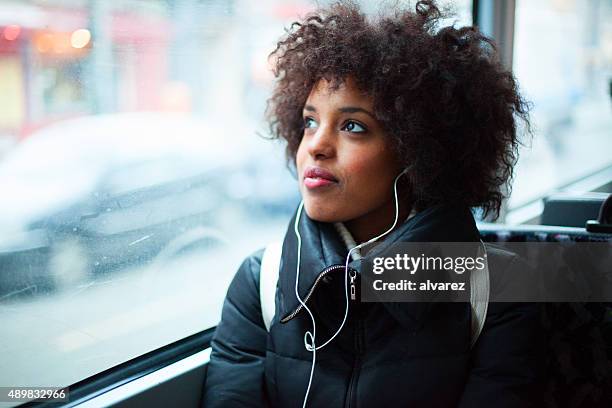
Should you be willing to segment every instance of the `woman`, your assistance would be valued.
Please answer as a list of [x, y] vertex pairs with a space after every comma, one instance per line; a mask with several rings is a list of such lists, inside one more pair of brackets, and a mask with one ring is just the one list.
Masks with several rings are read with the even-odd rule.
[[[492, 43], [473, 27], [436, 29], [441, 13], [431, 1], [419, 1], [414, 12], [398, 11], [395, 15], [370, 22], [354, 4], [338, 3], [295, 24], [275, 50], [277, 84], [269, 105], [274, 135], [287, 141], [288, 158], [295, 167], [303, 201], [285, 234], [275, 302], [276, 312], [267, 331], [258, 295], [262, 250], [244, 260], [228, 291], [220, 323], [215, 333], [205, 387], [204, 407], [256, 406], [407, 406], [422, 407], [527, 406], [535, 400], [538, 372], [537, 310], [530, 304], [489, 304], [485, 325], [475, 346], [470, 348], [470, 305], [465, 303], [362, 303], [358, 296], [348, 302], [345, 272], [344, 266], [348, 250], [393, 228], [394, 232], [381, 238], [386, 242], [477, 242], [480, 238], [470, 208], [480, 208], [486, 214], [497, 215], [516, 157], [518, 143], [515, 118], [527, 119], [527, 110], [511, 74], [499, 64]], [[359, 285], [359, 275], [351, 277], [351, 285]]]

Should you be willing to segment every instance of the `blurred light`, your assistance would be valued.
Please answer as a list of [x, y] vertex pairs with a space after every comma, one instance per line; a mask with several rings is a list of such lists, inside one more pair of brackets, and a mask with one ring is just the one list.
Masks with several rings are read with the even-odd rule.
[[3, 34], [4, 38], [9, 41], [13, 41], [17, 39], [21, 31], [21, 30], [20, 26], [16, 25], [9, 25], [5, 27]]
[[67, 33], [56, 32], [51, 34], [52, 42], [52, 51], [58, 54], [70, 53], [72, 50], [70, 42], [70, 35]]
[[49, 52], [53, 47], [53, 37], [50, 33], [46, 33], [35, 36], [34, 42], [37, 50], [42, 53]]
[[161, 109], [165, 111], [176, 112], [192, 112], [192, 92], [188, 85], [182, 82], [172, 81], [164, 84], [161, 90]]
[[91, 34], [89, 30], [85, 29], [78, 29], [72, 33], [71, 37], [70, 42], [73, 47], [78, 49], [83, 48], [90, 42], [91, 38]]

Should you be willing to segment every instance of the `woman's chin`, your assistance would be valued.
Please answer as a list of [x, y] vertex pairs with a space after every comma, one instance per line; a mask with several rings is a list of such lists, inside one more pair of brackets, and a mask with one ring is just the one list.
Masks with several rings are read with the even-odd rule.
[[305, 201], [304, 208], [309, 218], [316, 221], [323, 222], [332, 223], [342, 221], [342, 214], [337, 210], [328, 206], [319, 205]]

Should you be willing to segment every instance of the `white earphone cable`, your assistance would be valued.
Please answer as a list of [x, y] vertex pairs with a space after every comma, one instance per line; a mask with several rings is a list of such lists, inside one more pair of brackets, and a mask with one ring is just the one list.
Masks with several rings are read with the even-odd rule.
[[[297, 212], [294, 225], [294, 229], [297, 239], [297, 262], [295, 286], [295, 294], [297, 299], [310, 316], [313, 328], [312, 333], [310, 331], [306, 331], [304, 338], [304, 343], [305, 347], [308, 351], [312, 351], [313, 356], [309, 379], [303, 402], [303, 408], [305, 408], [312, 382], [316, 360], [316, 349], [315, 345], [316, 325], [314, 317], [312, 313], [300, 296], [298, 289], [300, 268], [301, 246], [301, 237], [299, 233], [299, 221], [301, 217], [301, 213], [303, 208], [303, 201], [301, 201]], [[308, 342], [307, 339], [310, 334], [311, 346]]]
[[[316, 351], [328, 345], [341, 331], [347, 319], [349, 307], [348, 290], [348, 265], [352, 252], [374, 242], [392, 231], [397, 224], [399, 216], [399, 206], [397, 192], [397, 184], [400, 177], [407, 172], [408, 168], [400, 173], [394, 180], [394, 190], [395, 216], [393, 224], [387, 231], [369, 240], [350, 249], [347, 255], [345, 263], [345, 313], [342, 322], [336, 331], [326, 342], [319, 346], [316, 346], [316, 322], [312, 313], [300, 296], [298, 289], [300, 269], [301, 239], [299, 231], [299, 222], [304, 204], [302, 200], [298, 208], [294, 224], [294, 232], [297, 238], [297, 256], [295, 288], [296, 298], [309, 315], [313, 326], [312, 332], [306, 331], [304, 338], [305, 349], [313, 353], [310, 375], [303, 402], [303, 408], [305, 408], [307, 401], [313, 378], [316, 359]], [[307, 343], [310, 336], [311, 344]]]
[[317, 349], [321, 349], [331, 342], [341, 331], [347, 319], [349, 306], [348, 293], [348, 266], [352, 252], [376, 241], [391, 232], [397, 224], [399, 216], [399, 207], [397, 193], [397, 183], [399, 179], [405, 172], [405, 171], [397, 176], [394, 182], [395, 217], [392, 226], [388, 230], [377, 236], [365, 242], [360, 244], [349, 250], [345, 262], [345, 298], [346, 302], [345, 309], [345, 313], [342, 322], [337, 330], [326, 342], [321, 345], [316, 347]]

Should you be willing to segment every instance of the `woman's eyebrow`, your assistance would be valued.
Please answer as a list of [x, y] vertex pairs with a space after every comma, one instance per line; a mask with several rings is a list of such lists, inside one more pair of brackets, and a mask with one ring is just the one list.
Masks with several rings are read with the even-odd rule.
[[352, 113], [361, 112], [366, 114], [370, 116], [374, 119], [376, 119], [373, 113], [372, 113], [365, 109], [358, 107], [350, 106], [345, 107], [339, 108], [339, 111], [343, 113]]
[[[362, 112], [370, 116], [375, 119], [376, 119], [373, 113], [372, 113], [365, 109], [359, 107], [351, 106], [348, 106], [337, 109], [342, 113], [351, 113]], [[303, 110], [307, 111], [316, 112], [316, 108], [314, 106], [310, 105], [305, 105]]]

